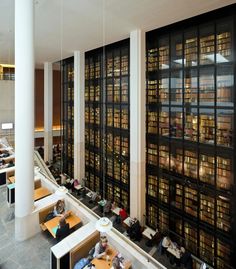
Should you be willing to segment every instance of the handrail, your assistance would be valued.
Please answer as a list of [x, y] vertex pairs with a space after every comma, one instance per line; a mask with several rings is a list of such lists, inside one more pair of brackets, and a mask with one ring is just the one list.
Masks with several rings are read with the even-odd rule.
[[55, 178], [54, 177], [49, 169], [45, 163], [42, 159], [38, 151], [34, 151], [34, 158], [35, 156], [34, 160], [38, 159], [36, 160], [38, 161], [37, 164], [39, 164], [40, 168], [40, 169], [44, 171], [43, 174], [45, 177], [46, 175], [46, 178], [50, 179], [50, 181], [56, 182]]

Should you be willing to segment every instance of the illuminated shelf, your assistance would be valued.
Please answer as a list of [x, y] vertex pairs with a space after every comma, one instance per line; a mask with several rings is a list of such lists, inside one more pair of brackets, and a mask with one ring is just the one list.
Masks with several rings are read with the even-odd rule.
[[86, 150], [90, 160], [86, 164], [85, 172], [88, 179], [86, 183], [89, 188], [102, 194], [103, 190], [103, 180], [105, 177], [105, 197], [110, 200], [115, 200], [119, 205], [122, 201], [122, 205], [129, 209], [129, 113], [129, 39], [91, 51], [85, 52], [85, 83], [86, 87], [85, 112], [85, 124]]

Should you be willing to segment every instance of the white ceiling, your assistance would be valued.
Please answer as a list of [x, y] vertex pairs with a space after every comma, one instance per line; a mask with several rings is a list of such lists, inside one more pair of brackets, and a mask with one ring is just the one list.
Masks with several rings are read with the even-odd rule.
[[[74, 50], [80, 50], [85, 51], [129, 37], [130, 31], [140, 28], [146, 31], [170, 24], [202, 13], [228, 5], [236, 2], [236, 0], [35, 0], [35, 49], [36, 63], [39, 65], [46, 61], [53, 62], [72, 55]], [[14, 64], [14, 0], [0, 0], [0, 63]]]

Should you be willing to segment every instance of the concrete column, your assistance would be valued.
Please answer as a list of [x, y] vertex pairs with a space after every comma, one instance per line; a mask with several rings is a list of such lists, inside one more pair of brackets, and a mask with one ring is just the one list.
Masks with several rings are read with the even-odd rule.
[[145, 41], [145, 33], [140, 30], [135, 30], [130, 33], [130, 213], [131, 217], [137, 217], [144, 225], [145, 203], [145, 110]]
[[52, 131], [53, 125], [53, 76], [52, 63], [46, 62], [44, 64], [44, 162], [48, 161], [48, 162], [52, 161], [53, 157], [53, 129]]
[[85, 54], [79, 51], [75, 51], [74, 54], [74, 178], [80, 179], [85, 177], [85, 126], [84, 105], [85, 101], [84, 96], [85, 78], [84, 80], [85, 58]]
[[22, 241], [31, 236], [34, 232], [35, 227], [32, 227], [31, 215], [33, 208], [34, 201], [33, 197], [34, 181], [34, 1], [30, 0], [17, 0], [15, 3], [15, 157], [16, 161], [15, 170], [16, 181], [15, 188], [15, 234], [16, 240]]

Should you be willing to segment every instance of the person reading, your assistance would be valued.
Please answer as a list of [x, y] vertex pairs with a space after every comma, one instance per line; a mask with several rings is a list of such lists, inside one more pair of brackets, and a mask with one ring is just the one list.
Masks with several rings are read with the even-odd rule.
[[95, 246], [94, 253], [93, 252], [93, 257], [96, 258], [100, 259], [105, 257], [107, 254], [108, 249], [109, 249], [107, 237], [106, 236], [102, 236], [101, 235], [100, 240]]
[[70, 230], [69, 223], [66, 223], [66, 221], [64, 217], [62, 217], [59, 221], [58, 228], [56, 232], [56, 238], [58, 242], [65, 238], [66, 237], [70, 234]]

